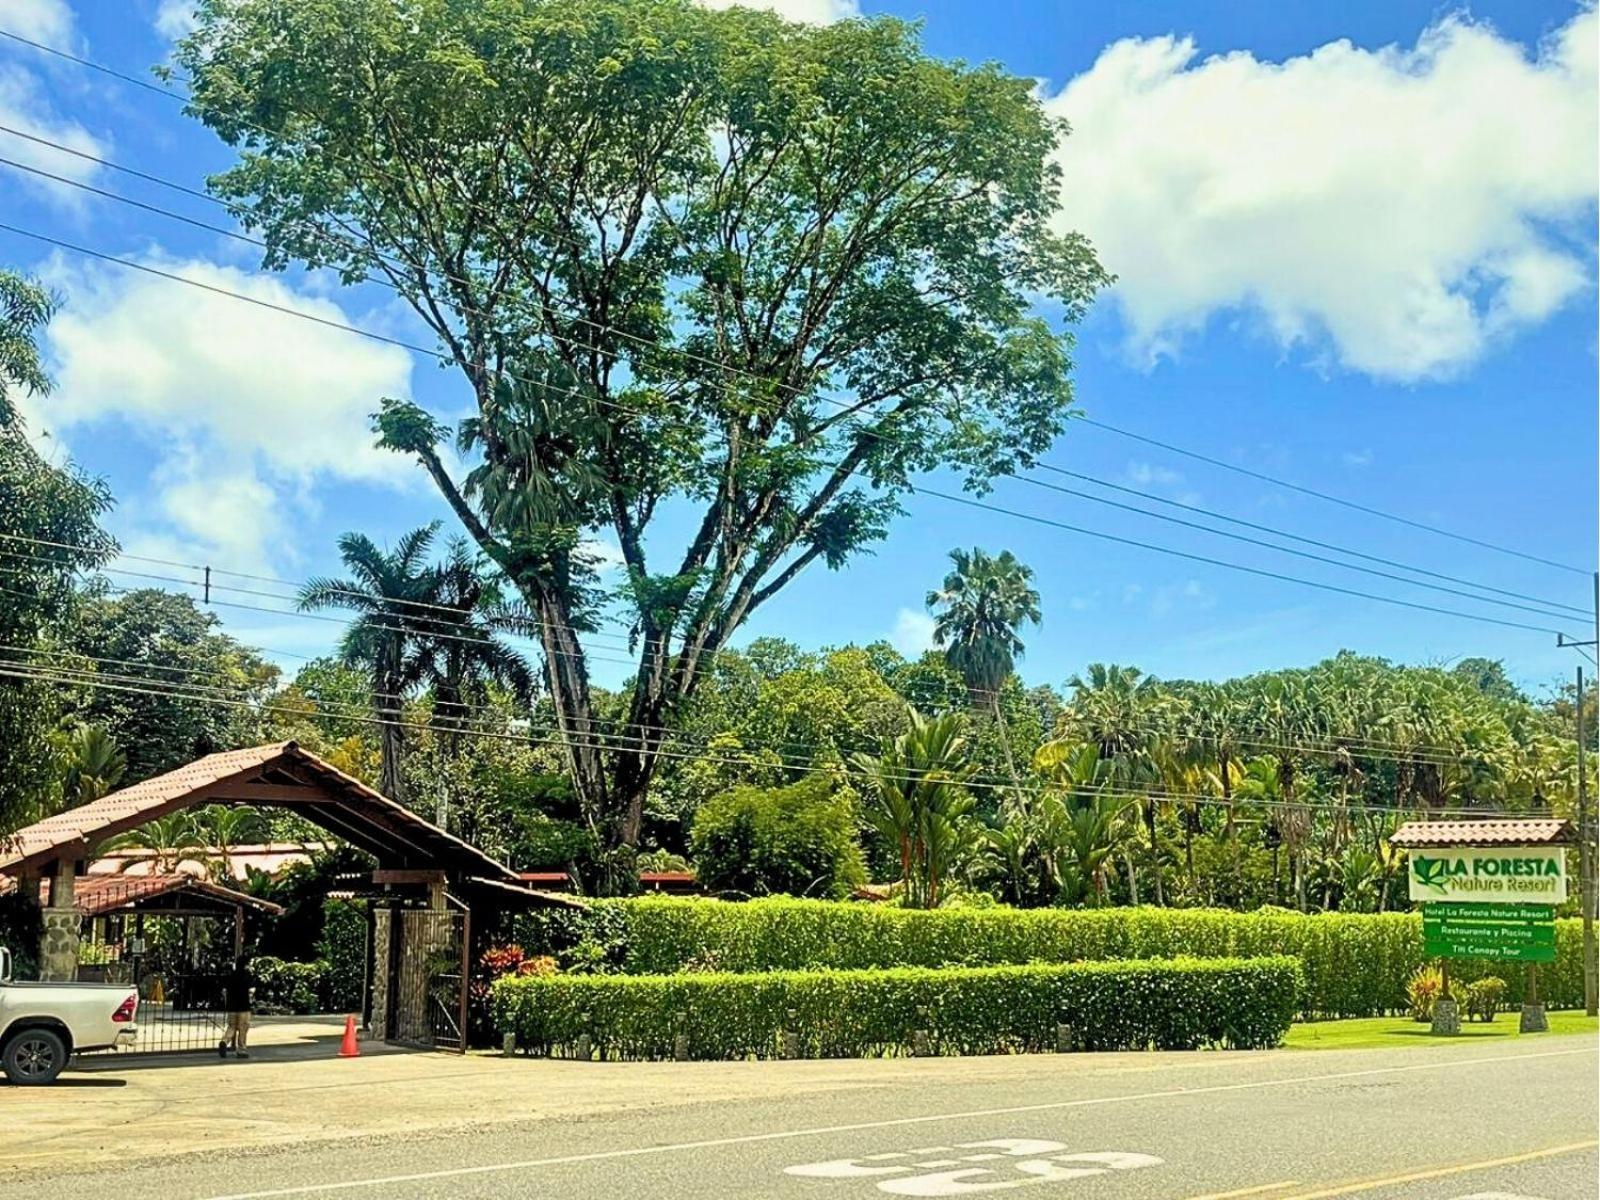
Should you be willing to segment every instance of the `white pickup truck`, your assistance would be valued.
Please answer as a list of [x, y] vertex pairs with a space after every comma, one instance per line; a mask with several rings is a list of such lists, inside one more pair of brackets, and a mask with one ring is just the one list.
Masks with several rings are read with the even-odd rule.
[[11, 953], [0, 946], [0, 1066], [12, 1084], [37, 1085], [52, 1083], [75, 1052], [129, 1045], [137, 1037], [138, 992], [133, 986], [71, 983], [24, 983], [11, 981]]

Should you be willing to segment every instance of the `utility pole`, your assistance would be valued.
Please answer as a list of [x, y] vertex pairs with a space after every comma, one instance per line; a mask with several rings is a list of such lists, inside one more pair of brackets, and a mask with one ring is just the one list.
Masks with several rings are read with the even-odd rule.
[[[1600, 830], [1590, 810], [1585, 754], [1587, 733], [1584, 720], [1585, 691], [1582, 665], [1576, 671], [1575, 719], [1577, 742], [1577, 805], [1580, 846], [1580, 879], [1585, 1010], [1587, 1015], [1594, 1016], [1600, 1011], [1600, 958], [1597, 954], [1595, 922], [1597, 913], [1596, 880], [1596, 856]], [[1600, 571], [1593, 574], [1595, 635], [1591, 641], [1574, 641], [1558, 633], [1556, 645], [1566, 647], [1595, 646], [1596, 656], [1600, 658]]]

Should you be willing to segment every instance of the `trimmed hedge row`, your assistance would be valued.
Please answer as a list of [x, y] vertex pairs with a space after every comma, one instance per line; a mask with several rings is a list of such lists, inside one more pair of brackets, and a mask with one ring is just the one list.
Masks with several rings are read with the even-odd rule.
[[1194, 1049], [1205, 1047], [1266, 1048], [1280, 1044], [1297, 1008], [1302, 978], [1297, 960], [1277, 957], [1252, 959], [1192, 959], [944, 969], [907, 968], [855, 971], [779, 971], [749, 974], [712, 973], [645, 976], [579, 976], [505, 977], [494, 984], [492, 998], [495, 1023], [528, 1051], [570, 1053], [584, 1033], [601, 1059], [657, 1059], [673, 1056], [676, 1034], [687, 1036], [689, 1056], [699, 1059], [774, 1058], [783, 1052], [782, 1033], [791, 1030], [802, 1057], [853, 1057], [906, 1053], [918, 1030], [926, 1030], [932, 1053], [983, 1054], [1037, 1051], [1055, 1047], [1058, 1021], [1072, 1025], [1074, 1046], [1085, 1050]]
[[[1309, 1017], [1361, 1017], [1406, 1011], [1406, 979], [1423, 961], [1420, 917], [1415, 914], [1301, 914], [1279, 910], [1245, 913], [1212, 909], [1123, 908], [1088, 910], [986, 908], [916, 911], [885, 905], [774, 898], [740, 903], [695, 899], [644, 898], [594, 902], [590, 913], [576, 917], [586, 925], [556, 934], [596, 952], [600, 942], [613, 968], [629, 974], [668, 974], [683, 970], [747, 971], [972, 966], [1194, 956], [1203, 958], [1287, 955], [1302, 960], [1305, 970], [1304, 1014]], [[1557, 922], [1557, 962], [1540, 967], [1540, 996], [1553, 1008], [1582, 1004], [1581, 929], [1577, 918]], [[1508, 976], [1507, 1004], [1520, 1003], [1524, 978], [1504, 963], [1452, 962], [1452, 975], [1466, 982], [1490, 973]]]

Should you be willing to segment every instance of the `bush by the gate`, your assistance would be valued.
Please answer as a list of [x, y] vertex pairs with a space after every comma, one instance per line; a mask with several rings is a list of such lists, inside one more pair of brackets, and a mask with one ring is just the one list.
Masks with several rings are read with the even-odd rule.
[[[783, 970], [972, 966], [1180, 956], [1209, 957], [1294, 956], [1305, 965], [1304, 1016], [1360, 1018], [1407, 1011], [1406, 981], [1424, 960], [1420, 917], [1415, 914], [1302, 914], [1280, 910], [1246, 913], [1212, 909], [1125, 908], [1089, 910], [987, 908], [917, 911], [887, 905], [774, 898], [740, 903], [711, 900], [645, 898], [594, 902], [587, 913], [557, 913], [540, 928], [522, 931], [523, 945], [565, 955], [564, 965], [634, 974], [668, 974], [691, 967], [737, 972]], [[1540, 967], [1540, 997], [1552, 1007], [1572, 1007], [1583, 1003], [1580, 921], [1557, 921], [1557, 961]], [[1453, 961], [1452, 975], [1464, 982], [1505, 969], [1503, 964]], [[1520, 1004], [1524, 979], [1520, 971], [1507, 981], [1506, 1004]]]
[[644, 1059], [671, 1057], [680, 1033], [696, 1059], [772, 1058], [782, 1055], [785, 1030], [798, 1039], [793, 1047], [803, 1057], [853, 1057], [906, 1053], [922, 1029], [932, 1053], [976, 1054], [1038, 1051], [1056, 1046], [1058, 1022], [1071, 1024], [1075, 1047], [1088, 1050], [1272, 1047], [1280, 1043], [1297, 1009], [1302, 979], [1300, 964], [1292, 958], [1186, 959], [942, 969], [910, 968], [848, 971], [780, 971], [746, 974], [694, 973], [651, 976], [555, 976], [501, 979], [492, 990], [498, 1029], [515, 1033], [519, 1046], [537, 1052], [572, 1052], [583, 1034], [601, 1058]]
[[323, 1011], [322, 998], [326, 984], [327, 966], [321, 962], [292, 962], [269, 956], [260, 956], [253, 960], [250, 967], [255, 985], [254, 1006], [257, 1012], [307, 1014]]

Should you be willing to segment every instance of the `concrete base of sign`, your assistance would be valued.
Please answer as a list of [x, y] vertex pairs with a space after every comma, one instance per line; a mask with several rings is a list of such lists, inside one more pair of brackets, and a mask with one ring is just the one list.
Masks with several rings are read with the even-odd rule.
[[1524, 1004], [1521, 1009], [1520, 1024], [1519, 1028], [1521, 1033], [1539, 1033], [1548, 1031], [1548, 1023], [1546, 1009], [1543, 1004]]
[[1434, 1005], [1431, 1033], [1437, 1035], [1457, 1035], [1460, 1031], [1460, 1021], [1458, 1004], [1454, 999], [1442, 998]]

